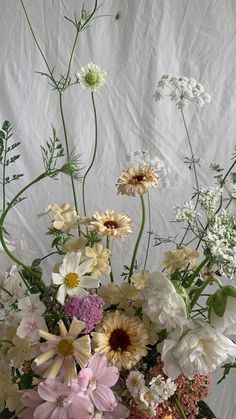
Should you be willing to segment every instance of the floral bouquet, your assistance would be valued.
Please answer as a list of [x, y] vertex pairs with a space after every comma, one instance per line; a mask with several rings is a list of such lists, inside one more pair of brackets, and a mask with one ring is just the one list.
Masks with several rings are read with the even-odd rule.
[[[86, 181], [95, 160], [98, 141], [97, 118], [95, 95], [106, 81], [106, 74], [97, 64], [89, 63], [72, 78], [71, 68], [79, 34], [96, 18], [101, 17], [96, 0], [92, 13], [83, 8], [79, 17], [75, 15], [74, 20], [67, 18], [75, 29], [75, 36], [66, 72], [57, 77], [55, 68], [50, 66], [39, 44], [24, 4], [21, 0], [22, 9], [28, 22], [33, 38], [46, 66], [45, 75], [58, 95], [64, 138], [61, 143], [54, 127], [48, 143], [41, 147], [44, 170], [38, 177], [22, 188], [10, 202], [6, 202], [6, 191], [8, 184], [21, 178], [22, 174], [8, 175], [8, 169], [20, 156], [11, 152], [18, 147], [19, 142], [12, 142], [12, 126], [5, 120], [0, 131], [0, 161], [2, 168], [2, 210], [0, 220], [0, 238], [2, 249], [13, 261], [12, 267], [0, 277], [1, 318], [0, 329], [1, 372], [0, 391], [0, 411], [3, 418], [36, 419], [83, 419], [98, 418], [115, 419], [128, 418], [191, 419], [205, 416], [199, 411], [201, 402], [210, 392], [210, 373], [220, 366], [224, 368], [223, 379], [235, 365], [236, 345], [228, 336], [236, 333], [236, 287], [232, 281], [235, 275], [236, 259], [236, 218], [230, 207], [236, 196], [235, 154], [229, 168], [225, 170], [215, 163], [211, 165], [214, 186], [201, 187], [198, 178], [198, 160], [194, 154], [186, 120], [186, 110], [189, 105], [203, 106], [211, 100], [202, 85], [192, 78], [163, 76], [158, 83], [154, 96], [157, 101], [169, 96], [180, 112], [186, 132], [190, 155], [186, 161], [194, 176], [194, 192], [190, 201], [175, 207], [175, 222], [181, 226], [179, 234], [164, 238], [154, 234], [154, 246], [169, 246], [161, 257], [155, 272], [148, 271], [148, 255], [153, 235], [151, 222], [150, 189], [167, 186], [169, 173], [163, 162], [145, 150], [135, 152], [128, 156], [127, 167], [118, 178], [116, 186], [118, 194], [130, 196], [132, 206], [136, 196], [140, 199], [142, 218], [137, 236], [134, 240], [132, 258], [126, 262], [120, 279], [113, 276], [113, 267], [116, 242], [134, 233], [132, 219], [125, 213], [106, 208], [102, 211], [86, 209]], [[55, 179], [60, 175], [70, 176], [72, 192], [72, 203], [50, 203], [42, 215], [49, 218], [48, 233], [53, 251], [34, 260], [30, 266], [16, 256], [6, 221], [9, 212], [22, 201], [24, 193], [37, 183], [49, 178]], [[84, 88], [91, 94], [95, 130], [93, 155], [90, 163], [83, 173], [75, 150], [71, 150], [63, 108], [64, 93], [73, 86]], [[54, 266], [49, 286], [42, 279], [41, 261], [58, 254], [60, 261]], [[146, 207], [148, 208], [148, 242], [143, 265], [139, 261], [139, 247], [145, 229]], [[77, 178], [81, 178], [82, 201], [80, 206], [77, 200]], [[114, 16], [117, 21], [122, 16], [119, 11]]]

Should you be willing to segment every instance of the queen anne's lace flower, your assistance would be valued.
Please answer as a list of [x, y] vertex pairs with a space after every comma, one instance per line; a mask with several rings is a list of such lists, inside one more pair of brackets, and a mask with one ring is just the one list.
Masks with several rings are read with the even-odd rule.
[[201, 188], [200, 191], [200, 199], [199, 199], [201, 207], [205, 210], [207, 215], [210, 217], [212, 217], [216, 209], [217, 204], [222, 194], [222, 188], [212, 187], [210, 188]]
[[95, 91], [99, 88], [105, 83], [106, 73], [97, 65], [91, 62], [85, 67], [82, 67], [80, 71], [80, 72], [77, 73], [77, 77], [80, 85], [83, 89], [87, 89], [93, 92]]
[[197, 103], [201, 107], [210, 102], [210, 98], [209, 94], [205, 93], [203, 86], [193, 78], [183, 77], [178, 78], [167, 75], [163, 75], [157, 85], [157, 89], [154, 94], [155, 99], [158, 101], [166, 96], [171, 98], [171, 100], [175, 102], [178, 109], [184, 109], [192, 102]]
[[183, 206], [181, 207], [176, 205], [175, 207], [176, 213], [175, 220], [178, 221], [185, 221], [191, 224], [195, 221], [197, 215], [198, 215], [195, 209], [195, 205], [194, 205], [193, 201], [189, 201], [191, 202], [185, 202]]

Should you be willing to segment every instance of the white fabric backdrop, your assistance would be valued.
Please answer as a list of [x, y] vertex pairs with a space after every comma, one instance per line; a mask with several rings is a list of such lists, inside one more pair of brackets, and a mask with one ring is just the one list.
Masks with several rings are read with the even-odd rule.
[[[115, 183], [125, 165], [126, 153], [144, 148], [163, 159], [171, 170], [170, 185], [168, 189], [152, 192], [152, 203], [154, 231], [166, 237], [175, 227], [169, 222], [173, 217], [173, 205], [190, 199], [192, 181], [191, 174], [182, 159], [189, 154], [186, 137], [180, 115], [173, 103], [166, 101], [155, 103], [153, 96], [156, 84], [162, 74], [193, 77], [200, 81], [212, 98], [212, 103], [200, 110], [192, 106], [187, 113], [187, 119], [196, 155], [202, 159], [199, 175], [201, 185], [214, 185], [209, 175], [209, 162], [216, 161], [228, 167], [235, 139], [236, 49], [236, 1], [229, 0], [104, 0], [102, 10], [103, 14], [114, 14], [119, 10], [123, 11], [122, 19], [115, 21], [114, 17], [99, 19], [87, 30], [81, 34], [72, 69], [72, 75], [91, 60], [100, 65], [108, 73], [106, 85], [96, 94], [99, 134], [98, 154], [93, 170], [87, 181], [89, 213], [107, 208], [123, 209], [133, 218], [136, 232], [140, 214], [139, 199], [116, 196]], [[15, 140], [21, 140], [22, 159], [17, 161], [18, 172], [26, 174], [17, 183], [11, 184], [7, 194], [8, 200], [13, 197], [17, 190], [39, 174], [43, 169], [39, 146], [51, 135], [51, 123], [56, 127], [59, 138], [64, 139], [56, 92], [51, 91], [46, 79], [35, 72], [45, 70], [45, 66], [34, 43], [19, 1], [15, 0], [1, 0], [0, 29], [0, 122], [9, 119], [13, 124]], [[51, 66], [55, 65], [57, 73], [65, 73], [74, 34], [73, 27], [64, 20], [64, 16], [73, 17], [74, 12], [81, 10], [83, 0], [24, 0], [37, 36]], [[8, 218], [9, 228], [17, 239], [26, 239], [32, 253], [25, 255], [29, 260], [50, 252], [48, 237], [45, 240], [46, 220], [35, 216], [52, 203], [72, 202], [69, 179], [61, 176], [58, 181], [46, 180], [27, 193], [28, 199], [12, 210]], [[81, 163], [86, 167], [92, 156], [94, 125], [90, 94], [76, 86], [65, 93], [65, 114], [71, 148], [75, 147], [81, 155]], [[209, 403], [220, 419], [235, 419], [236, 400], [234, 394], [236, 376], [233, 372], [230, 377], [212, 393]], [[114, 247], [116, 276], [122, 271], [125, 255], [131, 254], [131, 239]], [[149, 269], [159, 269], [157, 248], [152, 248]], [[55, 258], [45, 263], [45, 280], [48, 281]], [[1, 270], [9, 263], [1, 257]], [[85, 7], [92, 8], [94, 2], [88, 1]], [[145, 250], [145, 239], [142, 246]]]

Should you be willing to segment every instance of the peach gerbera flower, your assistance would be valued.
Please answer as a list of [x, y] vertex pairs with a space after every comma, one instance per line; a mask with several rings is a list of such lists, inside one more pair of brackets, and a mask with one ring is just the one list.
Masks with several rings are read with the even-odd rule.
[[117, 310], [116, 312], [108, 313], [104, 318], [102, 323], [95, 329], [96, 331], [92, 333], [93, 339], [92, 341], [95, 353], [106, 354], [110, 365], [113, 365], [120, 369], [122, 368], [129, 369], [136, 364], [142, 357], [147, 355], [147, 349], [146, 345], [149, 343], [148, 334], [142, 322], [137, 318], [127, 316], [122, 312]]
[[114, 212], [116, 211], [106, 209], [104, 212], [95, 212], [90, 223], [91, 229], [104, 236], [110, 237], [114, 239], [116, 238], [120, 238], [124, 239], [127, 236], [132, 233], [131, 220], [125, 213], [121, 212]]
[[51, 349], [48, 351], [38, 356], [35, 360], [36, 364], [40, 365], [53, 358], [53, 362], [45, 372], [43, 377], [55, 379], [63, 365], [64, 369], [64, 376], [65, 382], [69, 384], [77, 380], [77, 376], [76, 363], [78, 363], [83, 369], [91, 357], [91, 350], [90, 337], [87, 335], [77, 338], [77, 337], [85, 327], [85, 323], [73, 317], [72, 322], [68, 332], [63, 321], [62, 320], [58, 321], [60, 336], [54, 335], [42, 330], [38, 331], [40, 336], [51, 343]]
[[141, 195], [145, 193], [148, 189], [152, 187], [156, 187], [158, 182], [158, 178], [156, 170], [152, 166], [147, 164], [147, 165], [136, 167], [131, 167], [127, 170], [120, 176], [117, 182], [116, 186], [118, 186], [118, 193], [121, 193], [122, 195], [135, 196], [136, 194]]

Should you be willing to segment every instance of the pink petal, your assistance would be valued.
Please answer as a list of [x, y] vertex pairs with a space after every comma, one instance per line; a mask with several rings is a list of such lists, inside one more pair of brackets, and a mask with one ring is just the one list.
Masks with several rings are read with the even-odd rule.
[[34, 414], [34, 419], [51, 419], [53, 412], [54, 411], [56, 406], [54, 403], [46, 402], [36, 408]]
[[104, 419], [113, 419], [128, 418], [129, 416], [129, 410], [123, 405], [119, 403], [118, 403], [114, 411], [108, 413], [104, 412]]
[[108, 363], [106, 355], [95, 354], [90, 360], [88, 366], [93, 372], [94, 376], [98, 377], [97, 376], [97, 373], [99, 373], [101, 369], [102, 370], [107, 367]]
[[115, 385], [118, 380], [119, 376], [119, 372], [117, 368], [115, 367], [108, 367], [107, 364], [107, 359], [106, 355], [101, 355], [97, 354], [93, 356], [89, 362], [88, 367], [92, 369], [94, 377], [96, 378], [98, 382], [108, 387], [111, 387]]
[[89, 368], [84, 368], [86, 369], [82, 369], [79, 373], [77, 383], [78, 381], [78, 385], [81, 391], [86, 391], [90, 380], [92, 378], [93, 374], [92, 370]]
[[90, 400], [86, 396], [78, 395], [78, 396], [74, 398], [73, 402], [70, 407], [71, 407], [71, 411], [73, 418], [74, 419], [92, 419], [94, 416], [94, 407]]
[[31, 407], [35, 408], [36, 407], [43, 402], [37, 391], [33, 390], [34, 389], [29, 389], [24, 392], [21, 398], [21, 402], [24, 406]]
[[101, 384], [97, 384], [97, 389], [93, 392], [91, 392], [90, 396], [92, 399], [97, 409], [101, 411], [113, 411], [117, 404], [117, 402], [115, 397], [112, 391], [108, 387]]
[[57, 385], [60, 383], [53, 379], [47, 379], [46, 381], [42, 382], [38, 385], [38, 392], [41, 398], [49, 402], [54, 402], [57, 400], [58, 396], [58, 390], [59, 386]]
[[72, 415], [71, 416], [71, 411], [70, 407], [58, 407], [60, 406], [56, 407], [50, 419], [71, 419]]

